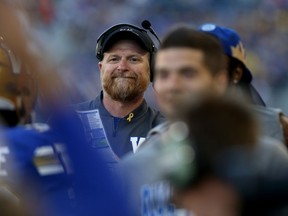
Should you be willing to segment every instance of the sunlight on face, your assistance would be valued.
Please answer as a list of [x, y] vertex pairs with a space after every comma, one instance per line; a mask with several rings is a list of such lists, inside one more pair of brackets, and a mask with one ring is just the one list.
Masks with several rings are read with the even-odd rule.
[[161, 50], [157, 53], [155, 67], [155, 71], [154, 88], [157, 93], [157, 97], [161, 110], [168, 116], [172, 116], [176, 108], [184, 105], [190, 100], [210, 92], [217, 91], [216, 85], [218, 81], [217, 76], [212, 74], [205, 65], [203, 59], [204, 57], [202, 51], [189, 48], [169, 48], [164, 50]]
[[100, 73], [101, 73], [102, 86], [105, 92], [114, 100], [122, 102], [127, 102], [132, 101], [137, 98], [142, 97], [149, 84], [150, 76], [149, 53], [141, 48], [135, 41], [127, 40], [121, 40], [113, 45], [108, 51], [104, 53], [104, 58], [99, 64]]

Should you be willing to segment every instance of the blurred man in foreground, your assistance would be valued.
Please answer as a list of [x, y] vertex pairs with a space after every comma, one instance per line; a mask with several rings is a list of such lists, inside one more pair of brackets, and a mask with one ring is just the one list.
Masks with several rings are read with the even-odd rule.
[[169, 124], [176, 116], [176, 110], [181, 106], [185, 106], [191, 99], [197, 101], [197, 99], [212, 92], [219, 96], [225, 93], [228, 83], [225, 67], [225, 58], [220, 43], [213, 37], [202, 32], [185, 27], [179, 27], [166, 36], [163, 40], [156, 57], [154, 79], [154, 88], [156, 92], [160, 107], [163, 112], [168, 118], [169, 122], [153, 129], [150, 134], [149, 142], [133, 156], [128, 157], [123, 162], [124, 170], [130, 183], [127, 187], [132, 194], [131, 198], [135, 203], [134, 207], [137, 214], [144, 215], [174, 215], [176, 211], [173, 205], [167, 205], [167, 199], [169, 199], [169, 187], [163, 180], [163, 170], [156, 161], [159, 156], [159, 151], [162, 145], [160, 135], [169, 129]]
[[[127, 186], [128, 190], [132, 191], [132, 198], [135, 202], [135, 207], [141, 215], [182, 215], [175, 208], [174, 204], [168, 204], [168, 200], [171, 192], [168, 182], [162, 181], [166, 171], [162, 165], [157, 162], [162, 148], [166, 144], [161, 135], [170, 129], [170, 124], [177, 116], [177, 110], [181, 107], [196, 103], [207, 95], [213, 95], [220, 98], [226, 94], [228, 87], [228, 77], [226, 69], [226, 63], [223, 49], [219, 41], [211, 35], [195, 30], [190, 27], [178, 27], [167, 34], [164, 38], [156, 57], [154, 80], [154, 86], [161, 110], [167, 115], [168, 122], [157, 127], [151, 130], [146, 143], [146, 147], [140, 148], [138, 153], [133, 156], [128, 157], [122, 162], [127, 179], [131, 179], [131, 183]], [[273, 141], [271, 145], [276, 144], [275, 148], [282, 147], [277, 141]], [[231, 132], [227, 132], [228, 137]], [[217, 116], [217, 113], [212, 114]]]

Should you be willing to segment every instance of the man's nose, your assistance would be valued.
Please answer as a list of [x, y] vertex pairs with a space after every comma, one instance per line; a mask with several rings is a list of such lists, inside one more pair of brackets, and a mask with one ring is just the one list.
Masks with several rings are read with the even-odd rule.
[[176, 74], [178, 73], [171, 73], [167, 80], [166, 81], [166, 87], [173, 89], [181, 87], [182, 83], [182, 82], [181, 78]]
[[119, 62], [118, 67], [117, 65], [117, 70], [122, 71], [127, 71], [129, 68], [127, 60], [123, 59], [122, 58]]

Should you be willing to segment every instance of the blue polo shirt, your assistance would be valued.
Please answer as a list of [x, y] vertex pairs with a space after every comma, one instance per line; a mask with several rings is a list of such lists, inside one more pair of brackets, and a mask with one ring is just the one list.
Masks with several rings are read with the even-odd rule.
[[137, 148], [145, 139], [149, 131], [156, 126], [161, 123], [165, 120], [159, 111], [153, 109], [148, 106], [144, 99], [143, 102], [140, 106], [123, 118], [118, 118], [113, 116], [107, 111], [102, 102], [103, 98], [103, 91], [95, 99], [82, 103], [74, 105], [74, 108], [78, 111], [85, 111], [98, 109], [109, 144], [111, 148], [114, 153], [118, 158], [122, 158], [126, 154], [130, 152], [135, 152]]

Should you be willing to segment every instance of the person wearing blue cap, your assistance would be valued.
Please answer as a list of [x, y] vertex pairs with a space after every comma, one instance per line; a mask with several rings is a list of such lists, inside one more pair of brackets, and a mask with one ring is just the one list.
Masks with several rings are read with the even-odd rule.
[[203, 24], [200, 28], [201, 31], [206, 32], [214, 36], [219, 39], [223, 47], [225, 53], [228, 58], [228, 68], [229, 80], [231, 84], [231, 87], [239, 87], [240, 91], [249, 99], [251, 103], [263, 106], [265, 106], [265, 103], [262, 98], [256, 90], [251, 83], [253, 76], [251, 72], [248, 68], [246, 64], [246, 56], [245, 49], [239, 35], [235, 30], [215, 25], [216, 24]]
[[228, 58], [228, 75], [230, 83], [229, 89], [229, 93], [237, 91], [238, 95], [241, 94], [245, 96], [253, 106], [252, 108], [256, 113], [262, 123], [261, 127], [265, 135], [271, 135], [279, 140], [284, 143], [288, 146], [288, 119], [283, 113], [280, 109], [276, 109], [266, 106], [263, 100], [260, 95], [251, 83], [253, 76], [251, 72], [248, 68], [246, 64], [246, 55], [244, 47], [240, 37], [238, 33], [234, 30], [230, 28], [225, 27], [214, 24], [208, 23], [200, 26], [199, 30], [209, 34], [217, 38], [221, 43], [225, 53]]

